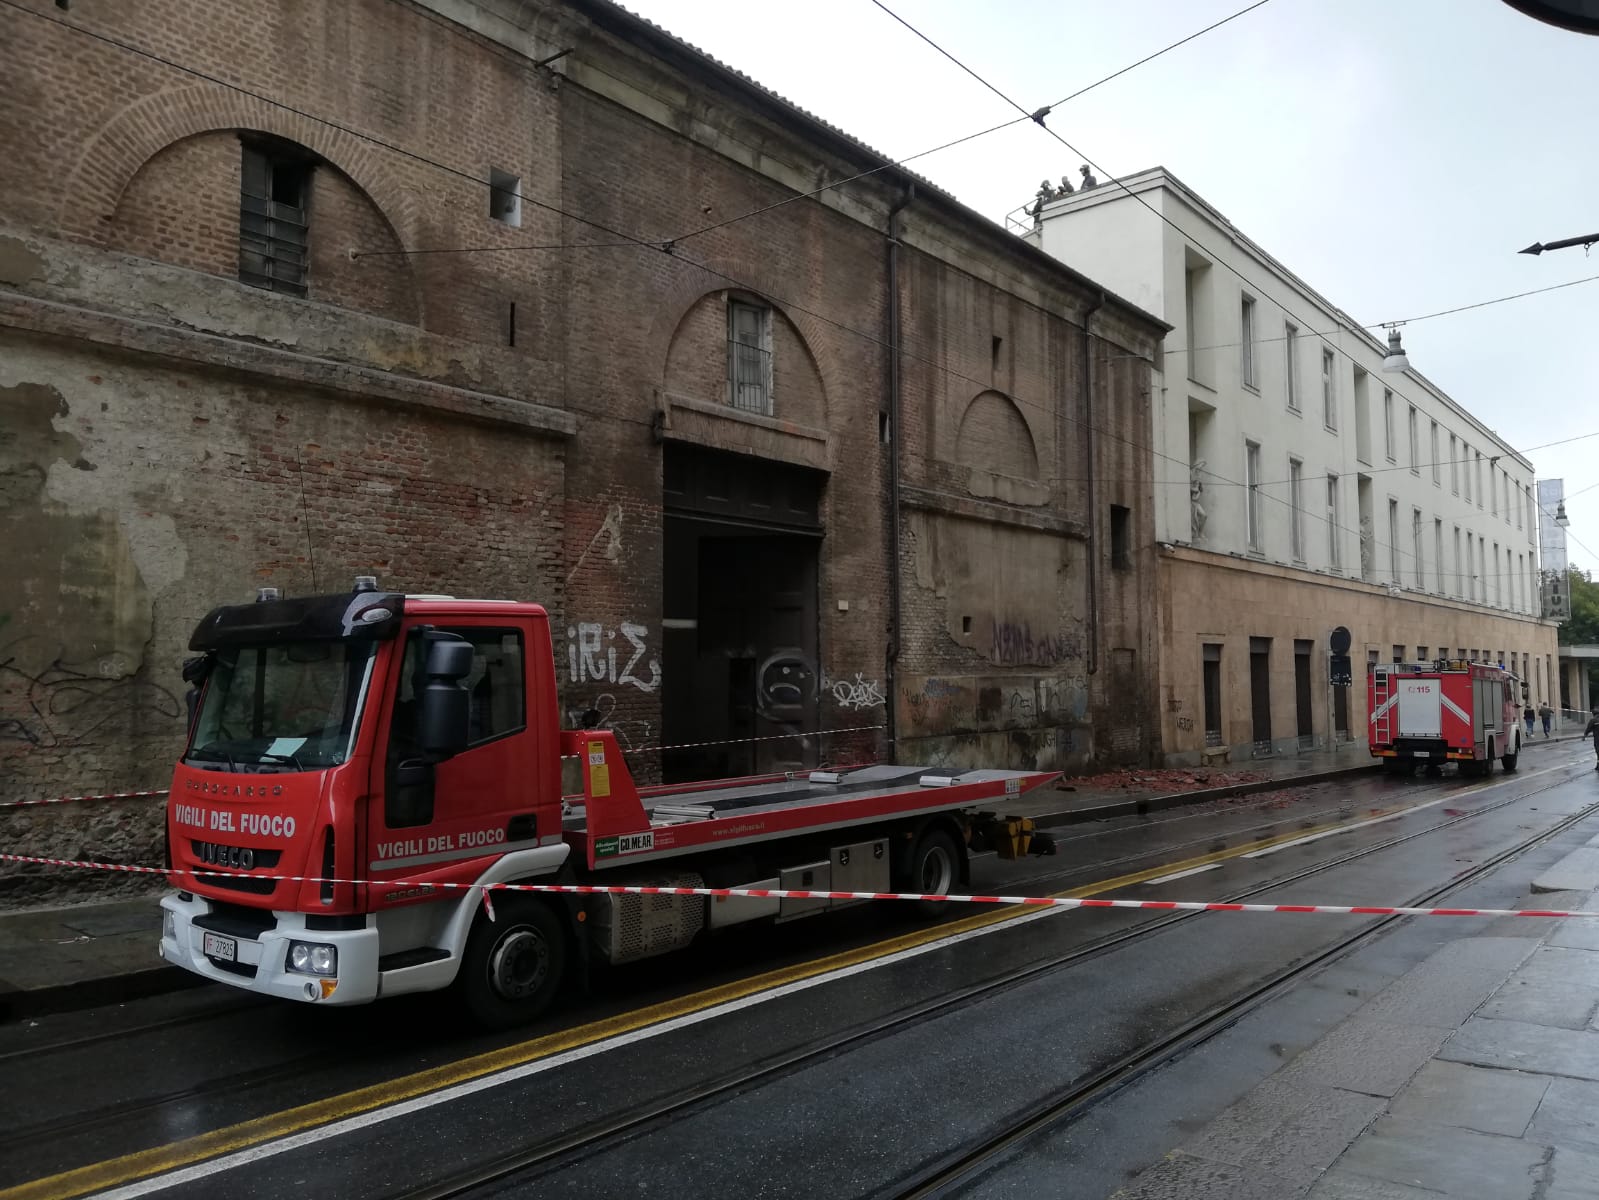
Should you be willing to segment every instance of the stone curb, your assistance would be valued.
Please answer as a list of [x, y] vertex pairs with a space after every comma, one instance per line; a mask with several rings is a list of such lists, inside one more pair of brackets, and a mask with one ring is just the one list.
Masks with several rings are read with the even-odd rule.
[[1329, 781], [1374, 772], [1381, 764], [1371, 763], [1303, 774], [1130, 799], [1109, 804], [1041, 815], [1032, 818], [1038, 828], [1051, 828], [1130, 815], [1140, 815], [1208, 801]]
[[67, 1013], [127, 1002], [187, 989], [209, 982], [203, 978], [174, 966], [162, 965], [97, 978], [37, 988], [0, 991], [0, 1023], [13, 1022], [29, 1018]]

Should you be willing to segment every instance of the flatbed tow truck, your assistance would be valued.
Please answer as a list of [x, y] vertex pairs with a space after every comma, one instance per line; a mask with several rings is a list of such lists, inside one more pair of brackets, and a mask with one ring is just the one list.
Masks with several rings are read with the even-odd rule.
[[[354, 1005], [397, 994], [453, 989], [478, 1024], [502, 1028], [534, 1017], [594, 962], [623, 963], [674, 950], [711, 931], [754, 920], [787, 921], [841, 906], [829, 899], [606, 894], [576, 895], [484, 890], [487, 884], [607, 885], [947, 893], [967, 879], [969, 843], [999, 823], [986, 809], [1054, 780], [1059, 772], [939, 769], [885, 765], [639, 789], [609, 730], [561, 730], [548, 613], [538, 604], [382, 593], [364, 576], [351, 594], [285, 599], [264, 588], [254, 604], [219, 607], [202, 619], [190, 643], [191, 728], [167, 801], [170, 893], [163, 899], [162, 957], [212, 981], [314, 1004]], [[583, 795], [562, 796], [562, 758], [581, 763]]]

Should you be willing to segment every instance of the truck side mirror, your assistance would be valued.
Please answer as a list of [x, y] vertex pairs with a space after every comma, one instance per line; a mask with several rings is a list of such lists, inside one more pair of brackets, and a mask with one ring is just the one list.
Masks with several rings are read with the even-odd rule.
[[185, 702], [188, 730], [192, 735], [200, 694], [216, 660], [211, 653], [186, 659], [182, 664], [181, 677], [189, 686], [185, 696]]
[[442, 640], [429, 642], [423, 667], [424, 681], [421, 686], [417, 716], [417, 739], [424, 751], [440, 760], [465, 750], [469, 739], [469, 695], [461, 682], [472, 672], [473, 646], [465, 640]]

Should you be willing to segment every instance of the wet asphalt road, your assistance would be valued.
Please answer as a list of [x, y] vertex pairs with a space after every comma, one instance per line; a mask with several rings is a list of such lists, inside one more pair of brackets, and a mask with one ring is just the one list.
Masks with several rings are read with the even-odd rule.
[[[175, 1195], [406, 1197], [522, 1147], [590, 1137], [610, 1123], [716, 1084], [724, 1089], [688, 1109], [474, 1190], [474, 1196], [895, 1196], [906, 1178], [996, 1131], [1033, 1104], [1346, 936], [1361, 918], [1088, 911], [1027, 914], [947, 946], [916, 947], [824, 980], [799, 981], [795, 968], [825, 955], [920, 933], [922, 925], [887, 905], [716, 939], [692, 952], [605, 974], [590, 998], [513, 1037], [466, 1037], [448, 1007], [424, 997], [347, 1012], [262, 1003], [230, 990], [208, 988], [0, 1029], [0, 1064], [17, 1086], [0, 1091], [0, 1189], [263, 1117], [276, 1129], [292, 1126], [273, 1114], [547, 1035], [568, 1035], [569, 1050], [527, 1061], [517, 1078], [451, 1097], [425, 1094], [333, 1136], [324, 1122], [360, 1105], [328, 1104], [295, 1147], [161, 1189]], [[1402, 903], [1599, 800], [1589, 749], [1555, 745], [1525, 756], [1520, 773], [1483, 780], [1371, 777], [1061, 830], [1054, 857], [974, 863], [973, 890], [1041, 893], [1076, 889], [1412, 807], [1406, 814], [1251, 858], [1235, 856], [1172, 883], [1129, 883], [1107, 894], [1148, 899], [1229, 899], [1254, 888], [1264, 902]], [[1242, 1045], [1187, 1083], [1145, 1093], [1137, 1117], [1103, 1125], [1119, 1096], [955, 1190], [981, 1196], [1040, 1194], [1039, 1163], [1049, 1163], [1049, 1191], [1069, 1181], [1072, 1195], [1104, 1196], [1171, 1144], [1211, 1097], [1225, 1108], [1224, 1076], [1312, 1036], [1342, 965], [1304, 982], [1300, 1015], [1269, 1049]], [[1485, 895], [1520, 895], [1535, 866], [1599, 830], [1599, 814], [1473, 886]], [[728, 1012], [696, 1011], [698, 993], [763, 972], [787, 970], [797, 978]], [[576, 1033], [591, 1022], [677, 1001], [678, 1019], [636, 1031], [627, 1044], [608, 1046]], [[1404, 923], [1381, 941], [1422, 953], [1450, 932], [1440, 921]], [[1107, 936], [1136, 928], [1144, 934], [1085, 955]], [[124, 1167], [101, 1176], [100, 1185], [141, 1177]], [[1398, 837], [1400, 844], [1327, 866]]]

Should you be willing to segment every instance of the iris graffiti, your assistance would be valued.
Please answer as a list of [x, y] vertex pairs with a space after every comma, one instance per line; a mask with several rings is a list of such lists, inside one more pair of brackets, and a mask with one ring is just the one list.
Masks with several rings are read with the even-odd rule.
[[646, 693], [656, 691], [661, 681], [661, 669], [658, 659], [648, 656], [647, 626], [623, 621], [617, 628], [608, 629], [599, 623], [581, 622], [568, 627], [568, 649], [569, 681], [573, 683], [594, 682], [630, 686]]

